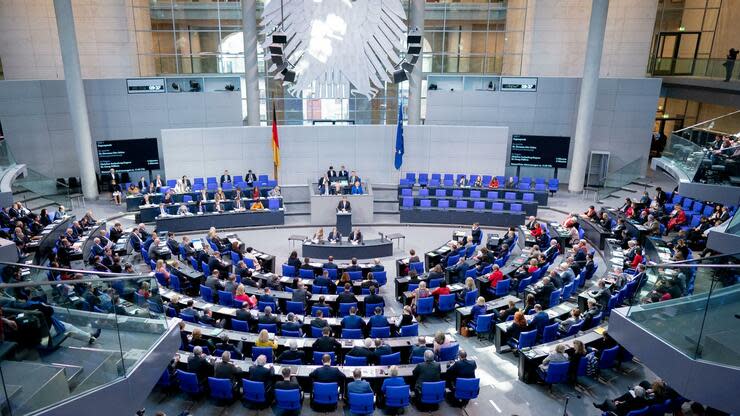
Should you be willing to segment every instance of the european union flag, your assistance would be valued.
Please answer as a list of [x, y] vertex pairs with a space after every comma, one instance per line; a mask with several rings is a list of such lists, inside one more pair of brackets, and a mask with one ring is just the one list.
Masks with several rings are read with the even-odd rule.
[[403, 125], [403, 105], [400, 103], [399, 107], [397, 129], [395, 151], [395, 169], [399, 170], [403, 162], [404, 148]]

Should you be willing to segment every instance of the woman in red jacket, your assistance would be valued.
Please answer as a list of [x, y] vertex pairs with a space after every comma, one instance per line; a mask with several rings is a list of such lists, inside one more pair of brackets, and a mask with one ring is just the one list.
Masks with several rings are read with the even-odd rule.
[[530, 232], [532, 236], [536, 238], [540, 237], [543, 233], [543, 231], [540, 223], [538, 221]]
[[677, 204], [674, 207], [674, 211], [670, 214], [670, 219], [666, 227], [666, 235], [675, 228], [677, 228], [686, 223], [686, 215], [681, 206]]

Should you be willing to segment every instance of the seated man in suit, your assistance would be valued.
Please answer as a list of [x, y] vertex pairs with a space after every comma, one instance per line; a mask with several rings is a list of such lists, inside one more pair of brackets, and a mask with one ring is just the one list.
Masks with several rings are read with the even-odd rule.
[[332, 231], [328, 234], [327, 241], [330, 243], [340, 243], [342, 238], [341, 234], [337, 229], [335, 226]]
[[232, 389], [234, 393], [238, 393], [241, 376], [242, 371], [230, 361], [231, 357], [231, 353], [228, 351], [224, 351], [221, 358], [221, 361], [217, 362], [214, 367], [214, 377], [216, 378], [229, 379], [232, 384]]
[[350, 265], [347, 269], [348, 272], [357, 271], [362, 271], [362, 268], [358, 265], [358, 261], [357, 258], [352, 257]]
[[328, 323], [326, 319], [324, 319], [324, 315], [322, 310], [317, 310], [315, 318], [312, 319], [310, 323], [311, 327], [319, 328], [323, 328], [328, 326]]
[[419, 336], [417, 340], [417, 344], [412, 347], [410, 357], [415, 357], [413, 356], [421, 357], [425, 355], [426, 351], [432, 351], [432, 355], [433, 353], [432, 348], [428, 347], [426, 341], [426, 336]]
[[290, 312], [291, 313], [288, 313], [286, 317], [286, 321], [282, 326], [282, 330], [295, 331], [300, 331], [302, 327], [301, 323], [296, 322], [294, 313]]
[[337, 211], [350, 212], [351, 210], [351, 205], [346, 196], [343, 196], [337, 207]]
[[550, 297], [551, 293], [556, 289], [549, 276], [547, 276], [541, 280], [541, 286], [535, 289], [535, 297], [538, 303], [545, 305], [549, 305]]
[[341, 345], [335, 338], [331, 336], [331, 328], [327, 326], [322, 329], [322, 336], [314, 341], [312, 348], [313, 351], [326, 352], [334, 352], [338, 351], [341, 347]]
[[348, 303], [357, 303], [358, 301], [354, 294], [352, 292], [352, 285], [349, 283], [345, 283], [344, 287], [344, 291], [337, 296], [337, 304]]
[[[327, 287], [330, 292], [335, 291], [334, 282], [329, 278], [328, 273], [326, 269], [326, 265], [324, 265], [324, 269], [322, 275], [317, 276], [313, 282], [313, 286]], [[334, 287], [334, 290], [331, 289]]]
[[370, 270], [372, 272], [379, 272], [384, 271], [384, 267], [381, 263], [380, 259], [376, 258], [373, 261], [373, 265]]
[[365, 381], [361, 379], [362, 371], [358, 368], [353, 369], [353, 379], [355, 380], [347, 384], [347, 400], [349, 400], [349, 394], [364, 394], [368, 393], [372, 394], [373, 392], [369, 382]]
[[357, 244], [362, 244], [363, 242], [363, 237], [361, 232], [359, 228], [355, 228], [350, 234], [348, 239], [350, 243]]
[[360, 317], [356, 315], [357, 309], [356, 307], [352, 306], [349, 311], [349, 315], [345, 316], [342, 320], [341, 323], [342, 328], [347, 329], [358, 329], [365, 330], [365, 325], [364, 320]]
[[258, 322], [258, 323], [263, 324], [279, 324], [280, 320], [280, 318], [272, 313], [272, 307], [267, 305], [264, 309], [264, 313], [259, 317]]
[[448, 269], [451, 282], [454, 283], [463, 282], [465, 278], [465, 274], [467, 271], [469, 266], [466, 262], [465, 257], [461, 256], [458, 261], [455, 265]]
[[212, 363], [208, 359], [208, 357], [204, 354], [201, 346], [195, 346], [193, 349], [193, 355], [188, 358], [188, 363], [187, 368], [188, 372], [195, 373], [200, 383], [202, 384], [206, 382], [208, 377], [213, 376], [214, 370]]
[[348, 356], [359, 357], [364, 357], [370, 362], [373, 356], [373, 353], [371, 349], [373, 345], [372, 339], [366, 338], [363, 342], [363, 346], [356, 346], [351, 349], [347, 354]]
[[360, 177], [355, 173], [357, 172], [353, 170], [350, 175], [348, 181], [350, 184], [354, 184], [356, 182], [362, 182]]
[[283, 380], [276, 382], [274, 388], [276, 390], [298, 390], [301, 403], [303, 402], [303, 392], [298, 382], [291, 379], [291, 371], [290, 367], [282, 367], [281, 373]]
[[[333, 256], [330, 255], [327, 260], [327, 262], [322, 265], [322, 266], [325, 272], [326, 269], [336, 269], [339, 267], [334, 263], [334, 259]], [[337, 231], [336, 230], [336, 228], [334, 228], [333, 232]]]
[[378, 304], [384, 305], [384, 301], [383, 297], [377, 294], [377, 291], [376, 286], [370, 286], [369, 288], [370, 294], [365, 297], [364, 300], [365, 305], [369, 305]]
[[220, 180], [220, 184], [222, 188], [223, 186], [223, 184], [226, 183], [232, 183], [232, 178], [228, 170], [225, 170], [223, 174], [221, 175]]
[[105, 251], [100, 239], [101, 238], [95, 237], [93, 241], [94, 241], [94, 243], [91, 249], [91, 256], [93, 257], [97, 256], [101, 256], [101, 257], [105, 255]]
[[535, 312], [534, 316], [529, 324], [528, 330], [536, 329], [538, 336], [541, 336], [545, 326], [549, 324], [550, 319], [548, 313], [544, 312], [540, 304], [535, 304], [534, 308]]
[[297, 342], [294, 340], [289, 341], [289, 342], [289, 349], [285, 351], [277, 358], [276, 363], [283, 363], [287, 360], [300, 360], [303, 364], [305, 361], [305, 352], [297, 349]]
[[[390, 325], [387, 318], [383, 315], [381, 307], [376, 307], [374, 311], [374, 315], [369, 318], [368, 325], [369, 328], [378, 327], [390, 327]], [[366, 300], [366, 305], [368, 304]]]
[[275, 297], [270, 293], [272, 293], [270, 287], [264, 287], [264, 292], [260, 299], [263, 302], [269, 302], [273, 303], [277, 306], [277, 301]]
[[422, 386], [424, 382], [433, 382], [440, 381], [441, 377], [441, 369], [440, 364], [434, 361], [434, 352], [430, 350], [424, 351], [424, 362], [417, 364], [412, 373], [413, 378], [415, 381], [414, 387], [417, 395], [421, 395]]
[[226, 352], [226, 351], [230, 352], [230, 359], [232, 355], [236, 359], [242, 359], [242, 354], [237, 351], [237, 346], [229, 342], [229, 337], [227, 333], [223, 333], [219, 336], [220, 342], [215, 344], [215, 349], [220, 350]]
[[459, 378], [475, 378], [475, 371], [477, 367], [475, 361], [467, 359], [467, 353], [464, 349], [460, 348], [458, 353], [459, 357], [459, 360], [455, 362], [452, 366], [448, 368], [446, 373], [447, 385], [453, 392], [453, 398], [454, 396], [455, 381]]
[[394, 354], [390, 346], [383, 342], [383, 340], [379, 338], [375, 338], [374, 342], [375, 348], [373, 352], [373, 356], [372, 363], [378, 365], [380, 361], [380, 357], [387, 355]]
[[274, 367], [270, 366], [269, 368], [265, 367], [267, 359], [265, 355], [261, 355], [257, 357], [255, 363], [249, 369], [246, 379], [251, 381], [260, 382], [264, 382], [265, 390], [267, 391], [271, 390], [274, 379]]
[[322, 357], [322, 366], [312, 371], [309, 376], [312, 382], [329, 383], [333, 382], [338, 384], [341, 389], [344, 383], [345, 377], [342, 371], [335, 367], [331, 366], [331, 358], [329, 354], [324, 354]]

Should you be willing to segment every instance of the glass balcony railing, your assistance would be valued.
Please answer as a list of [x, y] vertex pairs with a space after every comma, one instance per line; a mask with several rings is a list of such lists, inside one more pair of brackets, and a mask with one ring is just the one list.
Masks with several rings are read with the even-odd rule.
[[168, 327], [156, 281], [151, 275], [126, 275], [3, 263], [3, 276], [12, 276], [10, 283], [0, 284], [0, 308], [3, 320], [0, 345], [0, 380], [2, 384], [0, 407], [3, 415], [26, 415], [94, 390], [109, 383], [129, 376], [146, 354], [166, 332]]
[[730, 179], [740, 174], [740, 166], [734, 154], [738, 148], [734, 147], [724, 148], [725, 144], [717, 143], [717, 139], [737, 134], [736, 127], [740, 121], [740, 111], [736, 111], [671, 133], [662, 156], [662, 161], [685, 175], [684, 180], [723, 184], [734, 184]]
[[737, 349], [737, 340], [740, 333], [740, 320], [737, 313], [740, 306], [740, 257], [736, 254], [710, 257], [681, 262], [652, 265], [647, 267], [647, 281], [639, 288], [627, 313], [629, 319], [691, 358], [704, 360], [732, 366], [740, 366], [740, 356]]
[[726, 65], [727, 60], [723, 59], [713, 59], [673, 58], [651, 58], [649, 62], [648, 71], [651, 75], [658, 76], [681, 76], [698, 77], [721, 80], [728, 79], [734, 81], [740, 81], [740, 63], [736, 63], [733, 67]]
[[647, 163], [644, 158], [640, 158], [631, 162], [619, 169], [608, 174], [602, 188], [598, 189], [597, 194], [597, 199], [600, 200], [619, 190], [635, 180], [643, 176], [643, 170]]
[[0, 140], [0, 170], [5, 169], [15, 164], [16, 162], [6, 140]]

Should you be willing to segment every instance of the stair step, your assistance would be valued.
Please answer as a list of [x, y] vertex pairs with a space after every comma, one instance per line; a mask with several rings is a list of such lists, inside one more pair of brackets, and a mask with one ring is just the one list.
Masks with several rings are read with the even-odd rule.
[[383, 211], [374, 211], [375, 216], [376, 215], [381, 214], [379, 215], [392, 214], [400, 214], [400, 211], [398, 210], [387, 210]]

